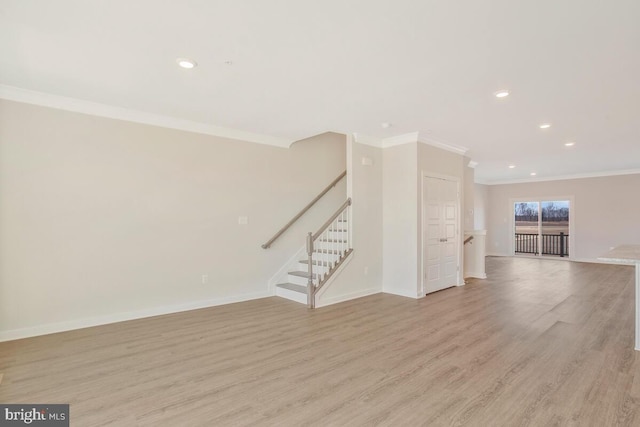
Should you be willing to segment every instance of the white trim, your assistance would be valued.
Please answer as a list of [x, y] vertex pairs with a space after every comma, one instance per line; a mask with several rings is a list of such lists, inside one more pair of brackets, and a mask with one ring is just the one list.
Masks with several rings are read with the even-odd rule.
[[479, 163], [477, 161], [469, 160], [468, 165], [466, 165], [470, 168], [475, 169], [478, 165]]
[[358, 291], [347, 294], [335, 296], [321, 300], [316, 302], [316, 308], [326, 307], [327, 306], [347, 301], [375, 294], [382, 293], [382, 289], [379, 287], [371, 288]]
[[636, 260], [635, 265], [635, 344], [634, 348], [636, 351], [640, 351], [640, 261]]
[[472, 278], [485, 279], [487, 278], [486, 273], [474, 272], [466, 272], [466, 277], [464, 278]]
[[633, 261], [629, 261], [625, 262], [619, 261], [605, 260], [598, 258], [579, 258], [575, 259], [570, 260], [572, 261], [584, 263], [608, 264], [613, 265], [625, 265], [629, 266], [629, 265], [633, 266], [634, 262]]
[[532, 183], [550, 181], [554, 181], [578, 179], [592, 178], [614, 176], [640, 174], [640, 169], [628, 169], [624, 170], [617, 170], [596, 172], [584, 173], [536, 178], [529, 178], [512, 180], [496, 181], [485, 181], [479, 180], [475, 183], [486, 185], [501, 185], [525, 183]]
[[408, 292], [404, 292], [403, 290], [392, 289], [389, 289], [383, 288], [382, 292], [388, 294], [400, 296], [414, 299], [418, 299], [423, 297], [425, 296], [417, 293], [412, 294]]
[[506, 253], [499, 253], [495, 252], [493, 253], [486, 253], [486, 257], [508, 257], [513, 256]]
[[162, 115], [114, 106], [68, 97], [29, 90], [0, 84], [0, 98], [12, 101], [20, 102], [96, 116], [132, 122], [214, 136], [285, 148], [289, 147], [294, 141], [287, 139], [229, 128]]
[[409, 133], [387, 138], [382, 140], [382, 148], [387, 148], [395, 146], [418, 142], [418, 132]]
[[431, 137], [419, 137], [418, 142], [429, 145], [448, 151], [461, 155], [465, 155], [469, 149], [465, 147], [452, 144], [437, 140]]
[[[346, 267], [350, 263], [354, 256], [354, 252], [353, 248], [352, 250], [344, 261], [340, 265], [323, 286], [315, 295], [315, 302], [318, 307], [319, 302], [322, 298], [324, 294], [328, 289], [330, 284], [337, 279], [337, 278]], [[351, 219], [349, 219], [348, 226], [351, 230]], [[332, 297], [327, 299], [327, 301], [330, 301], [337, 297]], [[327, 304], [320, 304], [323, 305], [329, 305]]]
[[227, 297], [208, 300], [196, 301], [179, 304], [151, 308], [129, 312], [123, 312], [107, 315], [66, 321], [47, 324], [11, 330], [0, 331], [0, 342], [20, 339], [49, 334], [126, 321], [205, 308], [263, 298], [272, 296], [271, 292], [262, 291], [254, 293], [238, 295]]
[[421, 172], [420, 195], [419, 199], [421, 216], [420, 221], [421, 226], [420, 247], [420, 277], [418, 294], [423, 296], [426, 294], [425, 287], [425, 267], [424, 263], [425, 253], [425, 244], [423, 238], [425, 226], [424, 219], [425, 212], [424, 207], [424, 182], [427, 177], [446, 180], [455, 182], [457, 187], [457, 201], [456, 205], [457, 213], [457, 228], [456, 233], [457, 255], [457, 269], [456, 282], [464, 284], [464, 279], [462, 278], [464, 261], [463, 242], [464, 236], [462, 229], [461, 206], [462, 208], [461, 180], [459, 177], [440, 174], [422, 170]]

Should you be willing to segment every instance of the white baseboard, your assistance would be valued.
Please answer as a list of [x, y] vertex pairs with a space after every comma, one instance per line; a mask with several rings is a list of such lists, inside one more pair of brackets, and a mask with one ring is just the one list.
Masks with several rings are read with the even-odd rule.
[[363, 297], [379, 293], [383, 290], [379, 288], [370, 288], [346, 294], [335, 296], [321, 300], [316, 302], [316, 307], [323, 307], [354, 299]]
[[468, 278], [473, 278], [486, 279], [487, 277], [485, 273], [475, 272], [468, 272], [466, 275], [465, 279]]
[[572, 261], [586, 263], [608, 264], [621, 265], [633, 265], [633, 263], [627, 262], [611, 261], [607, 260], [603, 260], [596, 258], [574, 258], [570, 260]]
[[414, 293], [407, 292], [403, 290], [399, 290], [386, 288], [383, 287], [382, 293], [383, 292], [389, 294], [406, 297], [414, 299], [417, 299], [422, 297], [425, 295], [419, 295], [418, 296], [417, 291]]
[[90, 327], [103, 325], [125, 321], [198, 309], [269, 297], [274, 294], [269, 291], [263, 291], [249, 294], [245, 294], [209, 300], [195, 301], [187, 303], [152, 308], [128, 312], [124, 312], [101, 316], [73, 320], [4, 331], [0, 331], [0, 342], [20, 339]]

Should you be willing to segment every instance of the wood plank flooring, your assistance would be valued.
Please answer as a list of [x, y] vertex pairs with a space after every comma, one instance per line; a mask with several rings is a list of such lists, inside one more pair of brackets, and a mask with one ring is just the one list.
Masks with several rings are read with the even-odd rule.
[[0, 403], [71, 403], [71, 426], [248, 426], [345, 426], [640, 426], [640, 355], [633, 350], [634, 292], [632, 267], [520, 258], [487, 258], [488, 280], [474, 280], [465, 286], [442, 291], [419, 300], [381, 294], [311, 311], [303, 306], [277, 297], [4, 343], [0, 343]]

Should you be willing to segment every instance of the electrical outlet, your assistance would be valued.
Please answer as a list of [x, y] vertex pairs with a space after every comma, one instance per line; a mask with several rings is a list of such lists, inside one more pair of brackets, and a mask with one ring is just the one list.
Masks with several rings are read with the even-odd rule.
[[248, 223], [248, 217], [246, 216], [239, 216], [238, 219], [238, 224], [241, 225], [247, 225]]
[[364, 269], [364, 275], [367, 276], [369, 271], [369, 267], [367, 266], [365, 266]]
[[202, 284], [206, 284], [208, 281], [208, 274], [202, 274], [201, 278]]

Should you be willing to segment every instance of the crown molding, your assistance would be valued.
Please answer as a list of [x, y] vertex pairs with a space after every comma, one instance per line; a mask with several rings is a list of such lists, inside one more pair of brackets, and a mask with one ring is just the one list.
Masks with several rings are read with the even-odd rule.
[[626, 170], [622, 170], [606, 171], [576, 174], [545, 177], [541, 177], [510, 180], [500, 180], [486, 181], [482, 180], [476, 181], [476, 183], [486, 185], [503, 185], [510, 184], [531, 183], [553, 181], [580, 179], [616, 176], [640, 174], [640, 169], [628, 169]]
[[470, 168], [475, 169], [478, 165], [479, 163], [475, 161], [471, 160], [469, 161], [467, 166]]
[[419, 133], [417, 132], [410, 133], [399, 135], [392, 137], [384, 138], [382, 141], [382, 147], [385, 148], [412, 143], [418, 142], [418, 137]]
[[0, 98], [12, 101], [20, 102], [96, 116], [179, 130], [268, 145], [285, 148], [289, 147], [294, 141], [286, 139], [229, 128], [162, 115], [119, 107], [68, 97], [51, 94], [0, 84]]
[[456, 145], [448, 143], [435, 139], [431, 137], [420, 137], [418, 142], [448, 151], [461, 155], [465, 155], [469, 149], [465, 147]]

